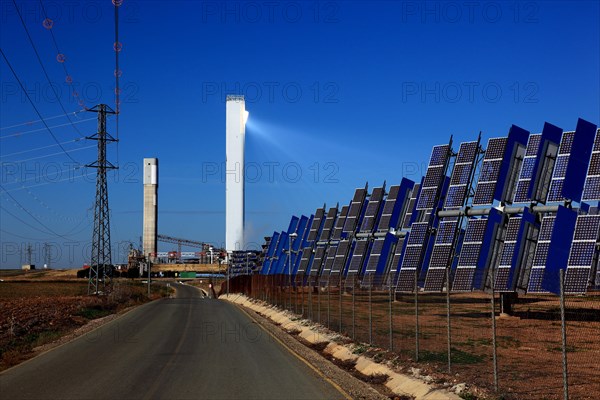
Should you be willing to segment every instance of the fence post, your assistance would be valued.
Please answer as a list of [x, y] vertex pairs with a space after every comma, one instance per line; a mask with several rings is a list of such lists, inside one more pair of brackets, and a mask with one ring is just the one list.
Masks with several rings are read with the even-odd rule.
[[491, 274], [491, 311], [492, 329], [493, 363], [494, 390], [497, 392], [498, 390], [498, 373], [497, 350], [497, 331], [496, 327], [495, 306], [494, 280], [494, 272], [492, 269]]
[[352, 338], [355, 342], [356, 337], [355, 332], [355, 297], [356, 287], [356, 283], [353, 277], [352, 284]]
[[317, 282], [317, 286], [318, 308], [318, 323], [321, 324], [321, 295], [320, 284], [321, 283]]
[[561, 325], [562, 349], [562, 357], [563, 379], [563, 392], [564, 400], [568, 400], [569, 397], [568, 392], [568, 375], [567, 352], [567, 344], [566, 325], [565, 310], [564, 277], [564, 269], [560, 269], [560, 303]]
[[445, 273], [446, 271], [446, 289], [447, 321], [447, 343], [448, 361], [447, 359], [448, 365], [448, 372], [450, 375], [452, 366], [451, 355], [451, 343], [452, 345], [451, 336], [451, 320], [450, 297], [450, 269], [451, 268], [447, 267]]
[[418, 273], [415, 269], [414, 280], [414, 293], [415, 315], [415, 361], [418, 362], [419, 360], [419, 319], [418, 296]]
[[312, 295], [312, 280], [310, 276], [308, 278], [308, 319], [312, 321], [314, 320], [313, 317]]
[[330, 278], [329, 277], [327, 284], [327, 328], [330, 329], [331, 303], [331, 298], [330, 294], [331, 290]]
[[394, 301], [393, 296], [393, 290], [392, 285], [390, 285], [389, 290], [389, 337], [390, 343], [389, 347], [390, 351], [393, 351], [394, 346], [393, 341], [393, 305]]
[[369, 344], [372, 345], [372, 280], [369, 285], [368, 297], [369, 301]]
[[340, 281], [339, 288], [339, 327], [338, 331], [341, 335], [342, 331], [342, 315], [343, 317], [342, 308], [342, 304], [343, 286], [342, 277], [340, 277], [339, 283]]

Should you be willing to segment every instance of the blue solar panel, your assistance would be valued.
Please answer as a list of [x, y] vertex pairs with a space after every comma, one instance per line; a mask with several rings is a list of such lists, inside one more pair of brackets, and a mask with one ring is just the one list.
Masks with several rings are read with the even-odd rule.
[[505, 232], [505, 238], [500, 254], [500, 260], [496, 275], [494, 282], [494, 288], [497, 290], [509, 290], [511, 289], [509, 280], [512, 266], [512, 262], [515, 250], [517, 247], [517, 243], [518, 235], [522, 219], [522, 217], [510, 217]]
[[349, 206], [343, 206], [338, 217], [336, 222], [335, 225], [331, 239], [336, 240], [337, 240], [341, 239], [341, 236], [346, 219], [346, 216], [348, 212]]
[[313, 259], [313, 262], [310, 271], [310, 275], [312, 276], [316, 276], [320, 275], [323, 262], [324, 259], [326, 255], [326, 249], [328, 249], [324, 246], [317, 246], [315, 251], [315, 255]]
[[590, 282], [596, 247], [596, 242], [600, 235], [600, 215], [578, 215], [572, 245], [570, 252], [565, 279], [565, 291], [568, 293], [585, 293]]
[[439, 192], [444, 181], [446, 168], [450, 154], [450, 149], [449, 145], [442, 145], [433, 147], [431, 159], [424, 179], [417, 203], [417, 210], [433, 209], [436, 205], [439, 194]]
[[377, 229], [380, 231], [387, 231], [390, 227], [391, 220], [394, 210], [399, 192], [401, 186], [392, 186], [388, 195], [384, 203], [382, 213]]
[[596, 201], [600, 200], [600, 130], [598, 130], [596, 134], [594, 145], [586, 180], [582, 198], [583, 200], [592, 201]]
[[322, 223], [325, 211], [324, 208], [318, 208], [315, 213], [309, 232], [308, 239], [310, 241], [314, 241], [316, 240], [318, 235], [321, 228]]
[[348, 269], [348, 273], [360, 273], [362, 268], [363, 261], [367, 251], [369, 242], [367, 239], [361, 239], [356, 241], [353, 253], [350, 262]]
[[358, 222], [364, 205], [367, 193], [366, 189], [358, 188], [360, 189], [356, 189], [354, 196], [347, 214], [343, 228], [343, 232], [350, 233], [356, 231]]
[[558, 154], [555, 163], [547, 199], [548, 202], [557, 202], [564, 201], [564, 197], [562, 191], [565, 176], [570, 157], [571, 150], [575, 133], [576, 132], [564, 132], [562, 136]]
[[441, 222], [437, 230], [435, 244], [452, 244], [454, 241], [457, 225], [458, 221], [454, 220], [449, 221], [445, 221]]
[[517, 203], [525, 203], [530, 201], [528, 194], [529, 187], [532, 179], [536, 161], [537, 154], [541, 140], [541, 134], [530, 134], [527, 147], [515, 193], [514, 202]]
[[328, 211], [323, 228], [319, 237], [319, 241], [325, 241], [329, 240], [332, 231], [336, 220], [338, 211], [337, 207], [331, 207]]
[[334, 263], [331, 270], [332, 275], [334, 273], [338, 274], [344, 270], [345, 265], [348, 253], [350, 246], [350, 242], [347, 240], [342, 240], [337, 247], [335, 255]]
[[385, 192], [383, 187], [379, 187], [374, 189], [371, 195], [366, 208], [365, 213], [360, 229], [361, 232], [371, 232], [375, 227], [376, 218], [377, 218], [383, 198]]
[[[545, 292], [542, 288], [543, 276], [548, 260], [548, 256], [554, 225], [556, 218], [555, 216], [546, 216], [542, 220], [538, 236], [538, 240], [533, 260], [531, 274], [528, 286], [528, 292]], [[533, 275], [536, 279], [530, 279]]]
[[413, 211], [415, 207], [417, 196], [420, 190], [420, 184], [415, 184], [410, 196], [409, 204], [408, 204], [405, 216], [404, 216], [402, 224], [402, 228], [406, 229], [410, 228], [411, 224], [410, 223], [412, 216]]
[[428, 223], [412, 223], [410, 234], [408, 240], [408, 245], [422, 245], [427, 233], [428, 227]]
[[384, 244], [385, 240], [384, 238], [378, 238], [373, 241], [373, 243], [365, 271], [368, 272], [375, 272], [380, 259]]
[[491, 138], [488, 142], [478, 181], [473, 200], [473, 205], [485, 205], [492, 204], [494, 199], [494, 194], [498, 179], [508, 139], [509, 138]]

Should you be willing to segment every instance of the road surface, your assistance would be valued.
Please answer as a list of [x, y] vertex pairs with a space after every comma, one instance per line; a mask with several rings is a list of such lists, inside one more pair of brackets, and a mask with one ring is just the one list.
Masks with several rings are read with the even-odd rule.
[[177, 293], [175, 298], [155, 301], [136, 308], [123, 316], [77, 339], [0, 374], [0, 399], [271, 399], [341, 399], [345, 397], [322, 377], [282, 346], [243, 312], [228, 302], [203, 297], [198, 289], [185, 285], [176, 285]]

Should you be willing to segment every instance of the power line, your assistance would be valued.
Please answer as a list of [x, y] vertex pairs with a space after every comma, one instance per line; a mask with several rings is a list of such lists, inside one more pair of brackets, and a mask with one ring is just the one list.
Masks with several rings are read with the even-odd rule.
[[0, 47], [0, 52], [12, 73], [22, 90], [25, 94], [28, 100], [34, 109], [40, 120], [41, 120], [52, 137], [66, 155], [75, 163], [80, 164], [71, 156], [70, 156], [59, 142], [47, 123], [44, 119], [32, 100], [29, 95], [21, 81], [13, 68], [2, 49]]
[[[79, 151], [96, 147], [95, 145], [89, 145], [91, 146], [86, 146], [78, 148], [68, 150], [68, 151], [63, 150], [62, 152], [58, 152], [40, 156], [19, 160], [7, 162], [0, 162], [0, 165], [6, 164], [10, 164], [21, 163], [34, 160], [51, 157], [65, 153], [66, 154], [70, 157], [69, 153], [77, 151]], [[59, 143], [58, 145], [62, 147], [63, 146]]]
[[[5, 190], [7, 192], [13, 192], [30, 188], [35, 187], [43, 186], [45, 185], [52, 184], [65, 181], [77, 179], [85, 177], [97, 175], [94, 173], [88, 173], [86, 174], [81, 175], [74, 177], [69, 177], [65, 178], [55, 181], [42, 183], [28, 186], [23, 186], [18, 188], [14, 188], [7, 191]], [[34, 179], [33, 177], [32, 179], [28, 179], [30, 180]], [[21, 181], [24, 182], [26, 181]]]
[[[0, 140], [12, 137], [17, 137], [25, 135], [31, 133], [33, 133], [46, 130], [44, 129], [46, 128], [37, 128], [39, 129], [34, 129], [29, 131], [21, 132], [16, 133], [8, 135], [0, 136]], [[93, 118], [89, 118], [73, 122], [56, 125], [49, 127], [52, 128], [57, 128], [75, 124], [77, 123], [81, 123], [93, 120], [95, 120], [95, 118], [91, 117]], [[75, 140], [79, 140], [84, 138], [78, 138]]]
[[[50, 32], [54, 46], [57, 52], [57, 56], [63, 53], [61, 53], [51, 26], [47, 28]], [[69, 85], [71, 84], [72, 80], [71, 76], [68, 71], [65, 61], [61, 62], [61, 63], [66, 76], [66, 80]], [[51, 21], [48, 17], [44, 6], [42, 0], [39, 0], [42, 12], [46, 21]], [[87, 110], [83, 99], [79, 97], [79, 93], [73, 95], [79, 100], [80, 107], [81, 105], [84, 109], [84, 111]]]
[[43, 71], [47, 81], [53, 92], [62, 110], [69, 121], [77, 133], [81, 137], [85, 137], [79, 130], [72, 122], [71, 120], [54, 87], [45, 68], [40, 56], [31, 36], [15, 0], [13, 0], [13, 4], [21, 21], [22, 25], [25, 30], [30, 43], [34, 51], [38, 61]]
[[[50, 232], [56, 236], [61, 237], [65, 239], [70, 240], [68, 237], [62, 235], [57, 233], [47, 226], [37, 218], [23, 206], [8, 192], [6, 191], [2, 185], [0, 185], [0, 189], [5, 193], [12, 199], [14, 203], [24, 211], [39, 224]], [[22, 220], [14, 215], [4, 208], [3, 207], [4, 210], [14, 217], [18, 219], [22, 222], [24, 223], [26, 222]], [[27, 223], [25, 223], [29, 226], [32, 226]], [[44, 233], [48, 234], [49, 233], [45, 232]], [[43, 231], [40, 230], [40, 232], [43, 232]]]
[[[41, 122], [41, 120], [31, 120], [26, 122], [25, 122], [5, 127], [0, 127], [0, 131], [17, 127], [28, 125], [33, 125], [34, 123]], [[45, 118], [46, 121], [53, 119], [64, 117], [65, 115], [66, 114], [62, 113], [61, 114]], [[69, 114], [75, 115], [87, 111], [85, 110], [80, 110], [78, 111], [72, 112]]]
[[[52, 145], [43, 146], [36, 148], [31, 149], [17, 152], [15, 152], [3, 155], [0, 155], [0, 158], [8, 157], [12, 156], [40, 150], [57, 146], [56, 144], [52, 144]], [[82, 140], [78, 138], [78, 139], [71, 140], [69, 141], [61, 142], [61, 144], [67, 144], [75, 142]]]

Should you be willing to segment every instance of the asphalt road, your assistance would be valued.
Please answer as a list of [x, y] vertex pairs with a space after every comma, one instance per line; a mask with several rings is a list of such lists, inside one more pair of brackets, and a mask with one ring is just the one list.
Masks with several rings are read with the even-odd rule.
[[203, 297], [198, 289], [185, 285], [176, 285], [177, 293], [176, 298], [159, 300], [139, 307], [96, 330], [0, 374], [0, 399], [256, 399], [339, 399], [345, 397], [322, 377], [282, 346], [243, 312], [228, 302]]

